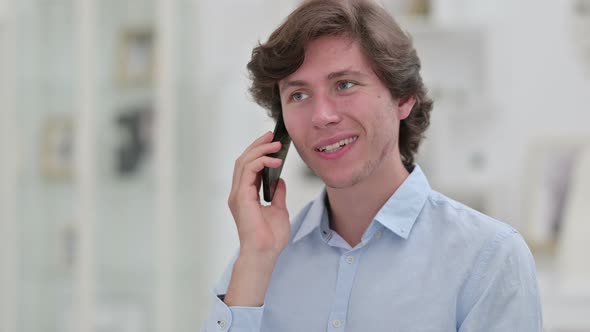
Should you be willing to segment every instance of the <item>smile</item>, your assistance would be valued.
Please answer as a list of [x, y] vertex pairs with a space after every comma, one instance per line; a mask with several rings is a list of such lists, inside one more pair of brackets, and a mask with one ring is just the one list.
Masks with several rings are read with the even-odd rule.
[[347, 138], [333, 144], [328, 145], [318, 148], [317, 151], [331, 153], [335, 152], [341, 149], [346, 145], [351, 143], [357, 140], [359, 136], [352, 136], [354, 137]]

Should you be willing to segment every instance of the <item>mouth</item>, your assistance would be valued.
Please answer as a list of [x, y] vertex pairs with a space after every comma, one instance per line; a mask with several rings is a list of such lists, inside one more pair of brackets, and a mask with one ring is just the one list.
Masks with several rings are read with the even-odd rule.
[[327, 145], [317, 148], [316, 147], [316, 151], [327, 153], [334, 153], [340, 150], [347, 145], [352, 143], [356, 141], [358, 138], [358, 136], [351, 136], [353, 137], [346, 138], [332, 144]]

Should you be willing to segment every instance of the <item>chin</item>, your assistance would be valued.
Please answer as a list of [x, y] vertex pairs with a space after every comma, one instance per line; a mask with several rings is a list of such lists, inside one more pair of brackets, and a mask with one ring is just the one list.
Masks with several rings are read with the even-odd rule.
[[338, 189], [342, 189], [346, 188], [351, 187], [360, 182], [362, 177], [361, 177], [356, 174], [337, 174], [328, 171], [329, 174], [320, 174], [316, 173], [322, 180], [327, 187]]

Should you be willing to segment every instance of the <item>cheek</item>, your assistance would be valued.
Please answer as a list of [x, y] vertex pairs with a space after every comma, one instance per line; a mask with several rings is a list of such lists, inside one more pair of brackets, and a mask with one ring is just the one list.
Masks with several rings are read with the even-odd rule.
[[369, 115], [372, 124], [374, 128], [373, 133], [374, 136], [377, 136], [384, 140], [389, 140], [394, 139], [398, 130], [399, 122], [397, 115], [397, 108], [390, 103], [384, 101], [383, 103], [375, 103], [370, 106], [371, 111]]
[[287, 130], [293, 141], [298, 142], [300, 137], [305, 135], [304, 132], [305, 130], [302, 117], [296, 116], [290, 112], [285, 112], [283, 115], [285, 125]]
[[304, 126], [302, 126], [301, 119], [292, 116], [284, 115], [285, 125], [289, 134], [291, 138], [291, 142], [292, 148], [295, 148], [299, 156], [306, 162], [306, 154], [307, 148], [303, 148], [306, 146], [305, 139], [306, 135]]

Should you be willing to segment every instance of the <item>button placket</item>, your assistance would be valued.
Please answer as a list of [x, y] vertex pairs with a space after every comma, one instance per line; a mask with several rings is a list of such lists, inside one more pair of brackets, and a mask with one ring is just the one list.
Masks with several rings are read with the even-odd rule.
[[358, 248], [356, 249], [341, 253], [340, 262], [336, 288], [336, 295], [328, 322], [328, 331], [332, 331], [335, 332], [344, 330], [346, 326], [346, 317], [348, 309], [348, 304], [350, 299], [352, 287], [357, 268], [359, 256], [361, 252]]

